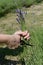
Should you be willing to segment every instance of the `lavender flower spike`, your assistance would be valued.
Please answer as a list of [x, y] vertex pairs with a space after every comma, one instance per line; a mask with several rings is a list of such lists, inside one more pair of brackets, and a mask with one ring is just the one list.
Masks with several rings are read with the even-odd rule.
[[19, 16], [21, 15], [17, 14], [18, 17], [21, 17]]
[[16, 18], [17, 22], [20, 23], [20, 19], [18, 18]]
[[19, 13], [20, 13], [20, 9], [17, 9], [16, 12]]

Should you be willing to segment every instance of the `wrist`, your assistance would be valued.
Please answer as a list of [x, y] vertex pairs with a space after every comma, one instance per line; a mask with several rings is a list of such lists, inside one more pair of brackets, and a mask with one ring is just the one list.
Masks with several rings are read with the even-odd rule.
[[7, 43], [11, 37], [11, 35], [5, 35], [4, 38], [6, 38], [2, 41], [5, 42], [6, 45]]

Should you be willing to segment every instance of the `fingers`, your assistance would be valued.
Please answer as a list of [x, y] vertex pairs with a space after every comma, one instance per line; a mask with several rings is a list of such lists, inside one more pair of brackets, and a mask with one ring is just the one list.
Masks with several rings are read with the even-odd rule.
[[29, 33], [24, 37], [25, 39], [29, 37]]
[[20, 30], [20, 31], [15, 32], [14, 34], [21, 35], [24, 33]]
[[20, 31], [22, 30], [15, 32], [14, 34], [25, 36], [28, 32], [29, 31]]
[[25, 31], [21, 32], [23, 31], [19, 31], [15, 34], [18, 34], [22, 36], [20, 37], [25, 37], [23, 38], [29, 40], [30, 38], [30, 33], [29, 35], [28, 31]]
[[30, 39], [30, 33], [29, 35], [28, 31], [20, 31], [22, 30], [16, 32], [14, 33], [20, 36], [20, 37], [24, 37], [24, 39], [28, 39], [26, 40]]
[[29, 37], [26, 39], [29, 40], [31, 38]]
[[23, 33], [22, 31], [22, 36], [26, 36], [28, 33], [28, 31], [24, 31]]
[[28, 32], [27, 35], [23, 38], [29, 40], [30, 38], [30, 34]]
[[29, 31], [24, 31], [23, 33], [24, 39], [25, 39], [29, 40], [30, 38], [30, 33], [27, 32]]

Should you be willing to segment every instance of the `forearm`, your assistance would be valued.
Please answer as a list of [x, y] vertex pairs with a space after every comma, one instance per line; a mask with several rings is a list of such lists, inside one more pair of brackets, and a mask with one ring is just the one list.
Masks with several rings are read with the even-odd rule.
[[0, 34], [0, 44], [1, 42], [6, 43], [10, 37], [10, 35], [4, 34]]

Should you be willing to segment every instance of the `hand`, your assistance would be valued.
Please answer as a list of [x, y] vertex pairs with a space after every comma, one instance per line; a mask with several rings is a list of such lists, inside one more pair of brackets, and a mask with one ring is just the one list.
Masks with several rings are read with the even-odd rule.
[[29, 40], [30, 38], [30, 33], [29, 35], [28, 31], [18, 31], [13, 34], [19, 35], [20, 39], [21, 37], [25, 37], [23, 38]]
[[20, 44], [21, 37], [25, 37], [23, 38], [29, 40], [30, 39], [30, 35], [29, 35], [28, 31], [18, 31], [16, 32], [12, 35], [10, 37], [7, 44], [8, 44], [8, 47], [11, 48], [15, 49], [16, 48], [21, 45]]

